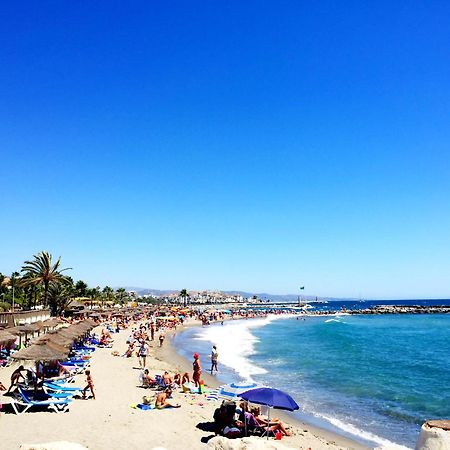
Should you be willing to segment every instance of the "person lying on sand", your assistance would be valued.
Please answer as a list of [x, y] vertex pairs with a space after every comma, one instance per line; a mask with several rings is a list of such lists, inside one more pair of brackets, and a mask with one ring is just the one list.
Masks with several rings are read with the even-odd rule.
[[173, 404], [168, 402], [167, 399], [171, 397], [172, 393], [172, 389], [170, 388], [166, 388], [163, 392], [157, 395], [156, 399], [155, 406], [157, 409], [170, 408], [178, 408], [182, 406], [178, 404]]

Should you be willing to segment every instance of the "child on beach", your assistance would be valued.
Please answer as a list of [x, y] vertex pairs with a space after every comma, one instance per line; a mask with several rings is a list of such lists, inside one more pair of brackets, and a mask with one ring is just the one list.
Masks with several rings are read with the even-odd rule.
[[90, 370], [85, 370], [87, 386], [82, 390], [83, 399], [86, 399], [86, 393], [89, 388], [92, 394], [92, 397], [95, 401], [94, 385], [92, 377], [90, 373]]

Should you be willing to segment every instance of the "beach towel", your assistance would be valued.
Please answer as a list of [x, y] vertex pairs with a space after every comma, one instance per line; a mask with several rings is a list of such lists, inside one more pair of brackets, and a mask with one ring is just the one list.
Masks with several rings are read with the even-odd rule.
[[137, 408], [141, 409], [142, 410], [148, 410], [155, 409], [155, 406], [153, 405], [141, 403], [142, 404], [137, 404]]
[[219, 394], [218, 389], [214, 389], [216, 390], [212, 390], [206, 397], [206, 400], [211, 401], [218, 401], [219, 399]]

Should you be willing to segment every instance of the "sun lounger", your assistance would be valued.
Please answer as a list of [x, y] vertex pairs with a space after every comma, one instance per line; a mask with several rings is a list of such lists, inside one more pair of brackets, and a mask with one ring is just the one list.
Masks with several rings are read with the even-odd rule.
[[44, 382], [43, 387], [46, 392], [48, 391], [64, 393], [73, 393], [73, 394], [82, 392], [83, 388], [77, 387], [68, 386], [63, 384], [50, 382]]
[[[23, 390], [19, 386], [18, 391], [20, 398], [12, 398], [11, 404], [14, 411], [17, 414], [25, 413], [29, 409], [33, 407], [45, 407], [59, 413], [67, 411], [70, 403], [71, 402], [69, 398], [52, 400], [50, 399], [41, 401], [37, 401], [31, 400]], [[24, 408], [20, 411], [19, 406]]]

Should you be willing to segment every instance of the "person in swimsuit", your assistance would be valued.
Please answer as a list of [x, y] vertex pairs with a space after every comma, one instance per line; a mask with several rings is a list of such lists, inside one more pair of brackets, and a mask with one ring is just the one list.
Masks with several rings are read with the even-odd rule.
[[144, 340], [143, 338], [140, 342], [140, 346], [138, 350], [138, 355], [139, 363], [140, 367], [145, 368], [146, 364], [146, 358], [148, 354], [149, 347]]
[[14, 386], [18, 384], [19, 380], [22, 379], [22, 381], [25, 381], [25, 378], [23, 374], [22, 373], [25, 369], [23, 365], [22, 365], [14, 371], [11, 376], [11, 384], [6, 394], [8, 394]]
[[155, 407], [158, 409], [169, 408], [167, 407], [178, 408], [182, 406], [178, 404], [173, 404], [167, 401], [167, 399], [171, 397], [172, 393], [172, 389], [170, 388], [166, 388], [162, 393], [158, 394], [156, 398]]
[[181, 384], [181, 385], [185, 385], [186, 383], [190, 383], [190, 378], [188, 372], [185, 372], [182, 377]]
[[250, 411], [256, 420], [259, 426], [266, 428], [268, 427], [269, 431], [273, 432], [278, 430], [286, 436], [290, 436], [290, 433], [286, 429], [284, 423], [280, 420], [276, 418], [271, 418], [269, 422], [261, 416], [261, 411], [260, 407], [255, 407]]
[[200, 377], [202, 372], [199, 358], [199, 354], [197, 352], [192, 356], [194, 357], [193, 368], [193, 380], [196, 388], [200, 386]]
[[215, 345], [212, 347], [211, 358], [211, 374], [212, 376], [214, 369], [217, 373], [218, 371], [218, 366], [217, 368], [218, 359], [218, 355], [217, 348]]
[[92, 377], [90, 373], [90, 370], [85, 370], [87, 386], [82, 390], [83, 399], [86, 399], [86, 393], [88, 389], [90, 390], [92, 394], [92, 397], [95, 401], [94, 385]]

